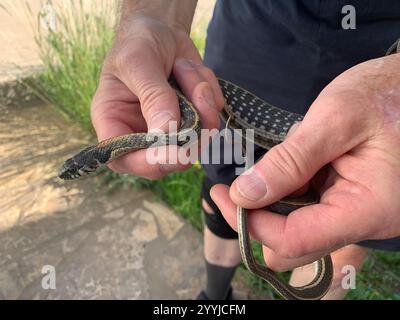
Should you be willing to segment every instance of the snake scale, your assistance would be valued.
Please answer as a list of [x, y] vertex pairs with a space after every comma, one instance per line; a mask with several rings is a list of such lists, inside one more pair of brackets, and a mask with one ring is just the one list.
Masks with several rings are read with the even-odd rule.
[[[59, 177], [66, 180], [75, 179], [85, 175], [129, 152], [150, 147], [156, 142], [161, 142], [166, 145], [171, 144], [183, 145], [188, 142], [187, 132], [193, 130], [199, 135], [201, 127], [199, 115], [193, 105], [183, 94], [175, 84], [173, 84], [177, 93], [181, 115], [181, 126], [178, 132], [165, 134], [134, 133], [107, 139], [95, 145], [86, 148], [71, 158], [65, 161], [59, 171]], [[290, 127], [296, 122], [301, 121], [303, 116], [280, 109], [271, 105], [242, 88], [223, 79], [218, 80], [225, 99], [225, 105], [221, 113], [221, 118], [226, 122], [228, 127], [234, 129], [254, 129], [254, 143], [268, 150], [284, 140]], [[239, 207], [237, 211], [239, 243], [241, 254], [245, 265], [249, 271], [265, 280], [285, 299], [309, 300], [322, 298], [329, 289], [332, 280], [333, 272], [331, 257], [327, 255], [316, 262], [316, 275], [310, 283], [301, 287], [294, 287], [283, 282], [272, 270], [256, 261], [253, 255], [248, 231], [247, 210]], [[287, 197], [269, 206], [269, 210], [286, 215], [298, 208], [318, 203], [318, 196], [312, 190], [303, 196], [295, 198]]]

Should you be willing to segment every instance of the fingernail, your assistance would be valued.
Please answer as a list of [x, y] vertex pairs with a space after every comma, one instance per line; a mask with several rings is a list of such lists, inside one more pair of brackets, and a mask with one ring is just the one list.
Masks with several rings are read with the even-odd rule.
[[172, 119], [172, 115], [168, 112], [166, 111], [162, 111], [153, 115], [150, 120], [149, 128], [149, 132], [150, 130], [161, 129], [168, 129], [164, 126]]
[[242, 175], [237, 179], [236, 187], [239, 194], [245, 198], [249, 200], [254, 201], [258, 200], [265, 196], [267, 190], [266, 186], [264, 182], [257, 172], [254, 169], [251, 173]]
[[216, 103], [215, 99], [214, 94], [211, 89], [207, 86], [205, 86], [202, 91], [202, 95], [203, 97], [210, 107], [215, 108], [216, 108]]
[[181, 68], [186, 69], [193, 69], [193, 64], [188, 60], [184, 58], [178, 58], [176, 61], [176, 65]]

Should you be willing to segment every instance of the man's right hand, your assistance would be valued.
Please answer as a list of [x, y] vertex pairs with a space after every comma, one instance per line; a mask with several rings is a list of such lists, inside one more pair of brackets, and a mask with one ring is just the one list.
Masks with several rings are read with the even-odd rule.
[[[168, 77], [172, 73], [187, 97], [193, 102], [200, 114], [203, 128], [217, 128], [219, 124], [218, 115], [223, 105], [224, 100], [214, 73], [209, 69], [202, 65], [202, 60], [186, 29], [159, 20], [144, 14], [133, 14], [126, 17], [122, 21], [113, 46], [104, 63], [98, 88], [93, 100], [91, 112], [92, 122], [97, 134], [99, 141], [116, 136], [155, 129], [161, 129], [167, 132], [169, 121], [177, 121], [179, 128], [180, 118], [177, 96], [168, 83]], [[113, 171], [129, 173], [151, 179], [156, 179], [173, 171], [183, 171], [189, 166], [178, 164], [168, 164], [152, 165], [146, 162], [145, 149], [125, 155], [108, 165]]]

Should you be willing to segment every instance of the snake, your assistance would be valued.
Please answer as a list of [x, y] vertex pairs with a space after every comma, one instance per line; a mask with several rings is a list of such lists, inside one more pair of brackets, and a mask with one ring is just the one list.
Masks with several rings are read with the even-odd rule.
[[[180, 128], [177, 132], [167, 133], [132, 133], [107, 139], [84, 149], [64, 162], [60, 168], [58, 174], [61, 179], [68, 180], [76, 179], [94, 172], [100, 167], [106, 165], [125, 154], [138, 150], [150, 148], [156, 144], [182, 146], [189, 142], [189, 132], [195, 132], [199, 137], [201, 130], [201, 122], [199, 114], [193, 104], [182, 92], [176, 82], [170, 81], [177, 95], [181, 116]], [[229, 129], [254, 130], [253, 143], [267, 150], [283, 142], [291, 126], [295, 123], [304, 120], [302, 115], [287, 111], [270, 104], [243, 88], [229, 81], [217, 78], [225, 100], [220, 116]], [[272, 286], [279, 295], [288, 300], [319, 300], [329, 291], [333, 276], [333, 267], [331, 257], [327, 255], [315, 262], [315, 276], [311, 282], [303, 286], [295, 287], [285, 282], [271, 269], [256, 260], [253, 253], [248, 229], [248, 209], [237, 207], [237, 218], [239, 245], [243, 263], [250, 272], [264, 280]], [[276, 213], [287, 215], [301, 207], [317, 204], [319, 200], [317, 193], [311, 189], [305, 194], [298, 197], [286, 197], [268, 206], [267, 209]], [[244, 161], [247, 169], [249, 161]]]

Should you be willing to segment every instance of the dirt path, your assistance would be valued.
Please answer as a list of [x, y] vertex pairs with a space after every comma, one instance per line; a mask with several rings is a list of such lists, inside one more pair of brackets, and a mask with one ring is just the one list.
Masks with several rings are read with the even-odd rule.
[[[7, 299], [29, 298], [50, 299], [60, 298], [69, 299], [94, 299], [98, 298], [121, 299], [135, 299], [158, 298], [162, 299], [193, 298], [200, 289], [203, 279], [201, 235], [163, 205], [157, 202], [151, 193], [123, 190], [107, 196], [107, 189], [96, 190], [96, 179], [88, 179], [71, 183], [60, 181], [56, 175], [60, 162], [82, 146], [87, 139], [78, 128], [67, 124], [48, 106], [0, 107], [0, 297]], [[42, 288], [42, 268], [46, 265], [54, 266], [56, 273], [56, 290], [46, 290]]]

